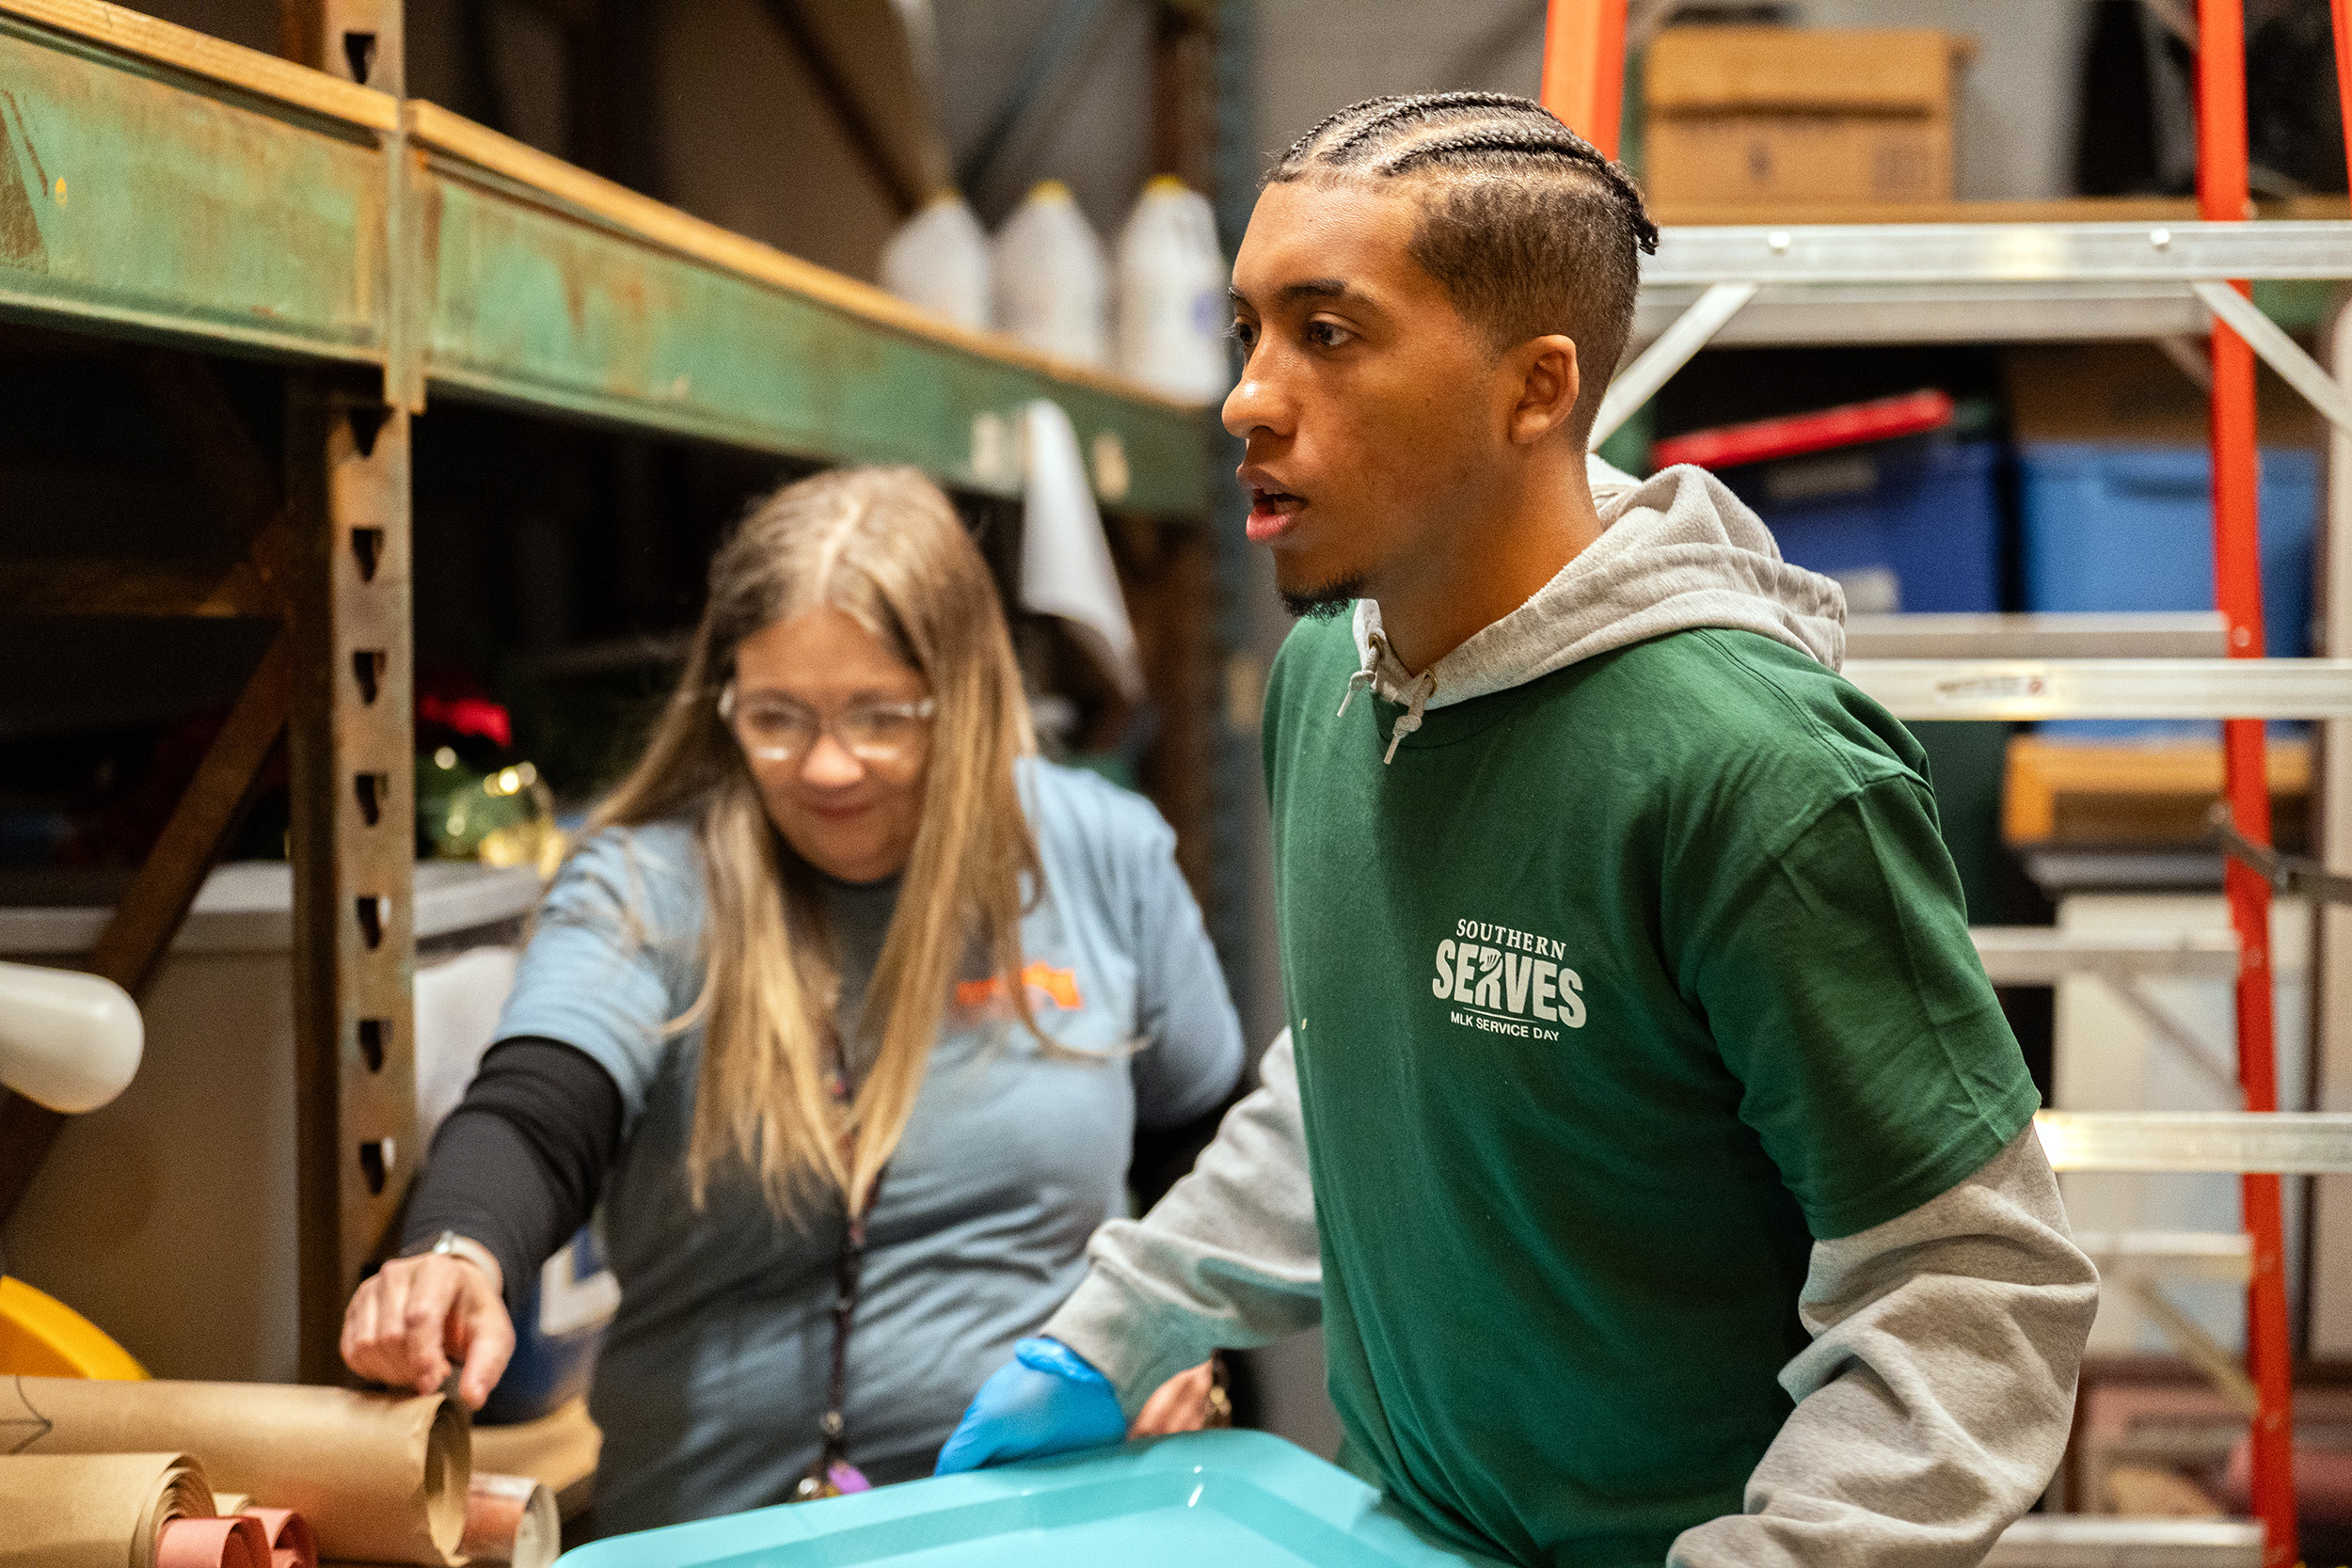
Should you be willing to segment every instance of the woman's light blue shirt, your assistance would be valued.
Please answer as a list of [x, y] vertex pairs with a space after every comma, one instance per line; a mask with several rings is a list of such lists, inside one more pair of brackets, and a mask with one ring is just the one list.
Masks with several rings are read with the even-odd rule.
[[[1025, 758], [1018, 782], [1044, 869], [1042, 893], [1021, 925], [1025, 961], [1048, 973], [1029, 993], [1041, 1029], [1077, 1056], [1049, 1054], [998, 1009], [951, 1005], [874, 1212], [850, 1362], [847, 1428], [850, 1458], [879, 1483], [923, 1475], [975, 1389], [1077, 1284], [1092, 1229], [1120, 1211], [1134, 1124], [1168, 1125], [1205, 1114], [1234, 1083], [1242, 1061], [1239, 1025], [1195, 902], [1173, 863], [1173, 834], [1149, 803], [1089, 774]], [[814, 1456], [825, 1394], [842, 1214], [837, 1197], [795, 1225], [771, 1216], [755, 1187], [739, 1173], [715, 1181], [700, 1214], [689, 1203], [683, 1175], [702, 1030], [670, 1030], [700, 995], [705, 888], [691, 823], [607, 831], [572, 855], [548, 895], [500, 1024], [500, 1037], [540, 1036], [576, 1046], [609, 1069], [624, 1100], [623, 1144], [604, 1192], [600, 1224], [623, 1298], [596, 1370], [590, 1409], [605, 1433], [596, 1509], [600, 1532], [634, 1529], [783, 1501]]]

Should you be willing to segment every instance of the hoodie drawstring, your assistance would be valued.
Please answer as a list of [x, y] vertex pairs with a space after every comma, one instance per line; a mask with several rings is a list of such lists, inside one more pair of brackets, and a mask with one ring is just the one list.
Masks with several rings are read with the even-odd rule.
[[[1406, 705], [1406, 712], [1400, 716], [1392, 729], [1391, 739], [1383, 759], [1384, 766], [1391, 764], [1403, 737], [1422, 727], [1425, 705], [1436, 688], [1434, 671], [1425, 671], [1406, 687], [1399, 696]], [[1370, 632], [1361, 668], [1351, 673], [1336, 717], [1343, 718], [1358, 692], [1375, 689], [1377, 666], [1384, 657], [1393, 657], [1378, 629]]]
[[1394, 723], [1391, 740], [1383, 758], [1384, 767], [1391, 764], [1399, 746], [1405, 736], [1422, 727], [1424, 708], [1429, 698], [1434, 692], [1436, 682], [1433, 673], [1425, 671], [1406, 689], [1407, 708]]

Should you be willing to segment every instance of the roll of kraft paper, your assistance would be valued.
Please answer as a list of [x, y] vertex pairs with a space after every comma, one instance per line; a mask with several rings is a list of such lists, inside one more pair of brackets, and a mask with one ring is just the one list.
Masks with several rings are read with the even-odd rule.
[[[158, 1568], [158, 1544], [167, 1526], [176, 1520], [212, 1514], [211, 1490], [197, 1461], [175, 1452], [59, 1456], [0, 1455], [0, 1566], [21, 1568]], [[0, 1442], [14, 1443], [19, 1432], [0, 1422]]]
[[166, 1524], [160, 1535], [156, 1555], [156, 1568], [271, 1568], [271, 1553], [260, 1521], [247, 1514], [233, 1517], [176, 1519]]
[[523, 1476], [475, 1474], [470, 1484], [463, 1549], [471, 1561], [510, 1563], [515, 1568], [550, 1568], [561, 1551], [561, 1522], [553, 1493], [544, 1484]]
[[326, 1387], [183, 1382], [108, 1382], [17, 1376], [0, 1379], [0, 1432], [32, 1434], [12, 1442], [18, 1453], [93, 1453], [171, 1448], [197, 1455], [215, 1485], [300, 1512], [312, 1528], [322, 1558], [453, 1568], [459, 1564], [470, 1465], [470, 1429], [462, 1406], [437, 1394], [402, 1398]]

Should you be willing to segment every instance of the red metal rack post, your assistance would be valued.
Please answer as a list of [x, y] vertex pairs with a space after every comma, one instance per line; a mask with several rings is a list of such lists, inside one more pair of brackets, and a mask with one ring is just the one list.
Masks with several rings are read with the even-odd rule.
[[2345, 134], [2345, 152], [2348, 169], [2352, 169], [2352, 0], [2331, 0], [2334, 51], [2341, 116]]
[[1617, 157], [1623, 100], [1627, 0], [1549, 0], [1542, 73], [1541, 101], [1561, 120], [1585, 137], [1607, 158]]
[[[2252, 1268], [2248, 1307], [2249, 1364], [2259, 1400], [2252, 1430], [2252, 1506], [2265, 1527], [2265, 1568], [2291, 1568], [2298, 1560], [2292, 1446], [2292, 1372], [2284, 1279], [2280, 1177], [2269, 1173], [2241, 1177], [2243, 1219], [2251, 1240]], [[2213, 324], [2210, 425], [2217, 607], [2224, 617], [2230, 657], [2260, 659], [2265, 652], [2261, 590], [2253, 352], [2246, 341], [2218, 319]], [[2201, 216], [2207, 221], [2241, 222], [2249, 218], [2243, 0], [2199, 0], [2198, 185]], [[2232, 858], [2226, 864], [2225, 888], [2241, 955], [2235, 997], [2239, 1075], [2248, 1112], [2277, 1111], [2273, 976], [2269, 950], [2270, 886], [2252, 869]], [[2257, 719], [2224, 721], [2225, 788], [2237, 831], [2260, 844], [2271, 840], [2265, 722]]]

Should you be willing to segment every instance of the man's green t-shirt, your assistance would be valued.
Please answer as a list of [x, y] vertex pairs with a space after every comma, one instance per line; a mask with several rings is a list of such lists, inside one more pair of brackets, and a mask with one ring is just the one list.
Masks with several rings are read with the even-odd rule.
[[2038, 1097], [1973, 948], [1917, 745], [1883, 709], [1807, 656], [1749, 632], [1690, 629], [1614, 650], [1506, 690], [1431, 712], [1382, 766], [1397, 706], [1361, 697], [1335, 716], [1359, 658], [1346, 622], [1303, 623], [1276, 661], [1265, 726], [1283, 963], [1321, 1241], [1329, 1381], [1353, 1465], [1462, 1545], [1536, 1564], [1657, 1564], [1680, 1530], [1741, 1508], [1743, 1483], [1793, 1407], [1775, 1374], [1808, 1340], [1795, 1312], [1812, 1242], [1863, 1231], [1931, 1200], [1985, 1164], [2030, 1121]]

